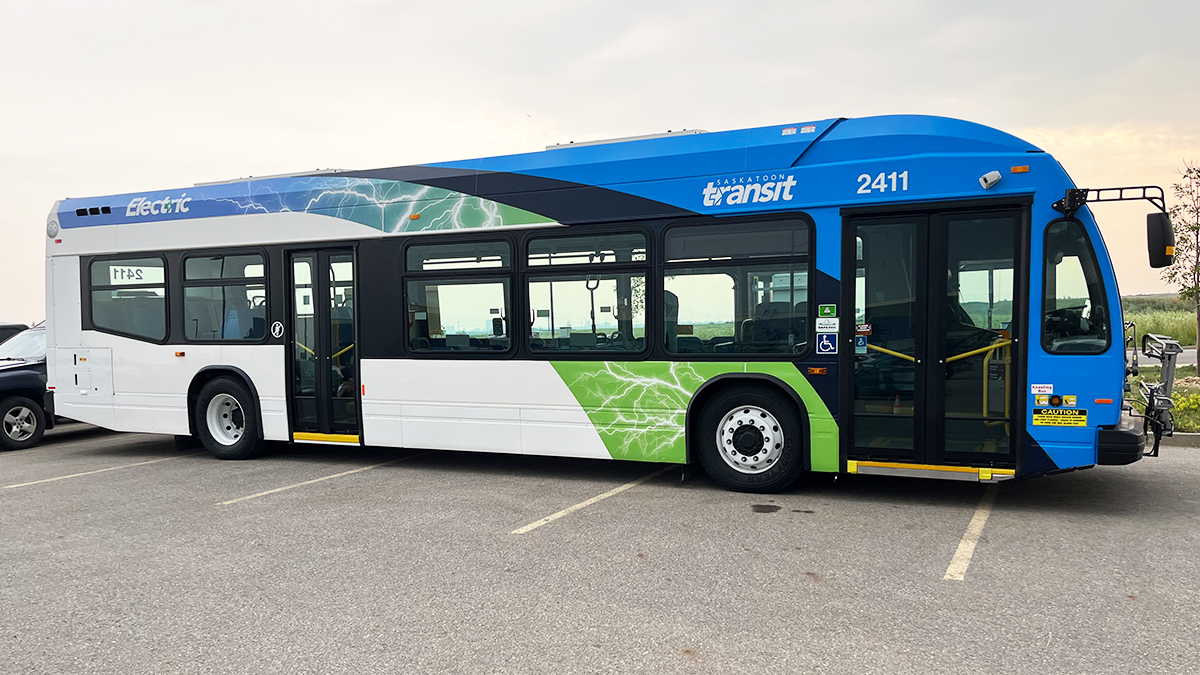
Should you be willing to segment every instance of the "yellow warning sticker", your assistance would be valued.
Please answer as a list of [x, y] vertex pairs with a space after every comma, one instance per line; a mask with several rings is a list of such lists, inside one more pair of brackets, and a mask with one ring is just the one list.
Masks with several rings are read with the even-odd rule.
[[1034, 408], [1033, 413], [1033, 425], [1038, 426], [1073, 427], [1087, 427], [1087, 409], [1051, 408]]

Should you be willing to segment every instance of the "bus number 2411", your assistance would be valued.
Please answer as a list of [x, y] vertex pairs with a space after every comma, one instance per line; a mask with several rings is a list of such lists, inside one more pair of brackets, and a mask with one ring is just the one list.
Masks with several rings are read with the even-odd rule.
[[872, 179], [871, 175], [863, 173], [856, 179], [860, 183], [857, 194], [871, 194], [873, 190], [885, 193], [887, 192], [908, 191], [908, 170], [900, 173], [892, 172], [890, 174], [880, 173]]

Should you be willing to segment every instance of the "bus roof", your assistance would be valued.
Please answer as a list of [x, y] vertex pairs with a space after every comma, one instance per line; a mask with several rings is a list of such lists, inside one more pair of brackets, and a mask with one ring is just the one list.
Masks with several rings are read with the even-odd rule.
[[[773, 185], [796, 172], [821, 166], [863, 166], [878, 161], [959, 155], [990, 156], [1041, 152], [1038, 148], [1009, 134], [978, 124], [944, 117], [895, 115], [852, 119], [834, 119], [710, 133], [688, 133], [621, 141], [570, 145], [529, 153], [382, 169], [310, 173], [113, 196], [61, 200], [57, 214], [63, 228], [242, 214], [303, 211], [352, 220], [386, 232], [411, 231], [440, 219], [439, 229], [460, 229], [473, 226], [437, 216], [416, 227], [402, 220], [455, 196], [474, 200], [484, 225], [591, 222], [627, 218], [727, 212], [732, 202], [709, 204], [700, 202], [696, 178], [711, 178]], [[763, 210], [814, 202], [766, 203], [756, 191], [753, 206]], [[940, 189], [937, 194], [956, 194], [978, 179], [978, 175]]]

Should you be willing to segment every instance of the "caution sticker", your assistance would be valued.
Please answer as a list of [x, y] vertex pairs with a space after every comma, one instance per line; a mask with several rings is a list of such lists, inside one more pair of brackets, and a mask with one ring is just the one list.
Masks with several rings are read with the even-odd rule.
[[1033, 425], [1038, 426], [1073, 427], [1087, 427], [1087, 409], [1069, 408], [1034, 408], [1033, 413]]

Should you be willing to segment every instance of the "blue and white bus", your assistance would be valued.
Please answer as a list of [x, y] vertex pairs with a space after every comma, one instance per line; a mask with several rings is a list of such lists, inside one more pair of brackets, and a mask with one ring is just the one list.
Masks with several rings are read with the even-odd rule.
[[[607, 142], [569, 144], [527, 154], [361, 171], [330, 171], [59, 201], [46, 220], [50, 380], [59, 414], [116, 430], [197, 437], [217, 458], [253, 458], [267, 441], [378, 446], [699, 464], [721, 485], [737, 490], [777, 492], [807, 471], [910, 475], [986, 482], [1138, 460], [1146, 451], [1146, 432], [1170, 433], [1169, 380], [1153, 392], [1146, 418], [1126, 403], [1126, 334], [1113, 267], [1088, 203], [1144, 197], [1160, 208], [1149, 217], [1151, 265], [1170, 264], [1173, 239], [1159, 188], [1103, 192], [1077, 188], [1053, 156], [1009, 134], [969, 122], [923, 115], [828, 120], [715, 133], [692, 131]], [[1156, 335], [1151, 345], [1171, 366], [1176, 345]]]

